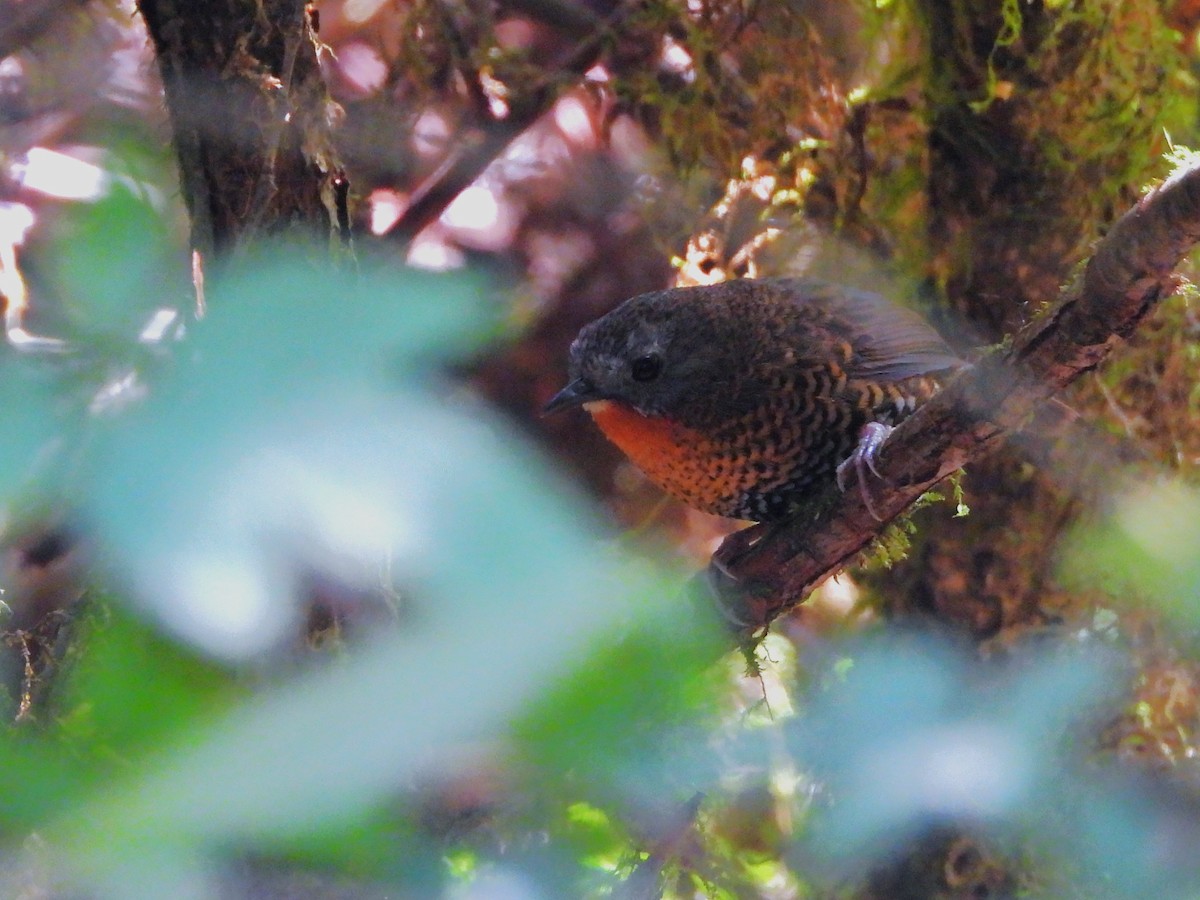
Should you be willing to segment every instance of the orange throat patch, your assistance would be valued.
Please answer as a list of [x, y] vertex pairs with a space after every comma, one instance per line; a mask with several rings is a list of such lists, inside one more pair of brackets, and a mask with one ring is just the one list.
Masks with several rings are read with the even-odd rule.
[[601, 399], [583, 405], [602, 431], [648, 478], [672, 496], [694, 507], [720, 515], [729, 515], [732, 502], [745, 489], [736, 474], [720, 464], [721, 455], [709, 440], [700, 433], [666, 419], [644, 416], [625, 404]]

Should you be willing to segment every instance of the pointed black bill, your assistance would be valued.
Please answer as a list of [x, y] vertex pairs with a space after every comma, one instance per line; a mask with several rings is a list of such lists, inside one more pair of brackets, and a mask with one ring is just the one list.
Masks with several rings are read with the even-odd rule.
[[585, 379], [579, 378], [572, 381], [551, 398], [542, 411], [543, 415], [551, 414], [565, 409], [579, 406], [590, 401], [600, 399], [593, 385]]

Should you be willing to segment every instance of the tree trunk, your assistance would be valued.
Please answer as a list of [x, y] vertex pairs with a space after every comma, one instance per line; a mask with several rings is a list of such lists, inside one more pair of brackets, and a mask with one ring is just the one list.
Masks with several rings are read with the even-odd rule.
[[182, 192], [190, 214], [192, 248], [203, 257], [224, 256], [263, 236], [313, 237], [348, 232], [345, 202], [347, 185], [330, 138], [342, 110], [329, 97], [318, 62], [321, 47], [305, 0], [139, 0], [138, 5], [152, 38], [161, 73], [179, 161]]

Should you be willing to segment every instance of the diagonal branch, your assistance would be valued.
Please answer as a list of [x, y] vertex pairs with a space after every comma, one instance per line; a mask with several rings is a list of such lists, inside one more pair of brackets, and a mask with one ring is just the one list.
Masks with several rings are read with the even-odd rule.
[[[1101, 362], [1175, 286], [1174, 268], [1200, 238], [1200, 160], [1191, 160], [1127, 212], [1098, 244], [1082, 275], [1065, 289], [1057, 303], [1003, 346], [968, 368], [893, 432], [883, 447], [879, 480], [871, 482], [873, 507], [888, 522], [931, 487], [995, 447], [1006, 434], [1020, 427], [1043, 402]], [[884, 527], [871, 516], [857, 490], [840, 494], [832, 484], [816, 505], [816, 512], [768, 531], [747, 549], [745, 537], [733, 536], [716, 553], [707, 573], [721, 612], [741, 633], [753, 634], [802, 601], [819, 584], [851, 561]]]
[[605, 20], [596, 17], [584, 8], [566, 0], [523, 0], [513, 5], [517, 8], [526, 8], [551, 17], [552, 24], [563, 20], [582, 33], [582, 37], [559, 59], [549, 66], [547, 80], [531, 89], [505, 117], [496, 119], [484, 116], [475, 134], [464, 136], [434, 173], [415, 189], [405, 212], [392, 228], [393, 235], [409, 240], [438, 218], [458, 195], [478, 178], [484, 171], [516, 138], [539, 120], [554, 104], [566, 84], [572, 84], [598, 61], [606, 42], [621, 24], [630, 10], [621, 5]]

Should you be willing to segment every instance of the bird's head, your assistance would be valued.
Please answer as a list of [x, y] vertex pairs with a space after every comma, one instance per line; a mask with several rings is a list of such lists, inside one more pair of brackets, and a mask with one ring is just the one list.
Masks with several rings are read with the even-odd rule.
[[666, 291], [638, 296], [583, 328], [569, 349], [569, 383], [550, 400], [544, 411], [548, 413], [601, 401], [617, 402], [645, 416], [671, 418], [697, 400], [697, 384], [713, 384], [719, 373], [706, 373], [710, 354], [696, 351], [718, 338], [710, 315], [679, 291]]

